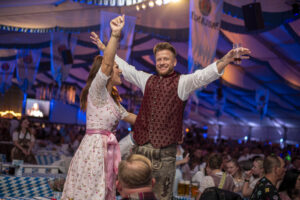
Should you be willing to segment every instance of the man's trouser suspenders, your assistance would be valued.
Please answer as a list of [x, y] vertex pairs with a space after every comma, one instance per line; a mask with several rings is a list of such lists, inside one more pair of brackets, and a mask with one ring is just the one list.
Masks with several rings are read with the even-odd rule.
[[223, 174], [218, 187], [220, 189], [222, 189], [225, 183], [226, 177], [226, 173], [223, 172]]

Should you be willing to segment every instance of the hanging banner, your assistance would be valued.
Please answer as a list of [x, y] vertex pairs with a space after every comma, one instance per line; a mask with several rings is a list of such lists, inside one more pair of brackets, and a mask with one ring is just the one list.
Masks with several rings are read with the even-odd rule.
[[51, 72], [52, 76], [59, 86], [60, 88], [62, 83], [62, 82], [66, 80], [69, 74], [69, 71], [72, 66], [73, 62], [73, 58], [74, 52], [77, 42], [77, 37], [71, 37], [73, 36], [69, 33], [53, 32], [55, 33], [51, 33], [51, 38], [50, 47], [51, 57], [50, 55], [51, 61]]
[[41, 49], [36, 50], [26, 49], [21, 49], [23, 50], [18, 50], [17, 57], [17, 77], [18, 83], [24, 93], [28, 93], [33, 85], [34, 85], [34, 83], [40, 62], [41, 54]]
[[[131, 50], [133, 39], [135, 29], [136, 17], [129, 16], [125, 16], [125, 25], [122, 31], [122, 33], [120, 43], [120, 47], [117, 52], [118, 55], [125, 60], [128, 61], [129, 57], [131, 53]], [[101, 11], [100, 16], [100, 39], [105, 43], [107, 43], [111, 35], [110, 21], [118, 16], [120, 16], [120, 14], [111, 12]]]
[[[190, 0], [189, 30], [189, 39], [188, 62], [188, 70], [190, 74], [198, 69], [201, 69], [212, 63], [214, 59], [219, 33], [221, 22], [221, 18], [223, 11], [223, 0]], [[191, 100], [197, 104], [199, 103], [198, 94], [193, 93], [188, 103], [187, 107], [186, 112], [190, 112], [190, 108]], [[220, 109], [217, 109], [217, 116], [221, 115]], [[201, 93], [200, 89], [195, 93]]]
[[14, 71], [16, 66], [16, 58], [17, 50], [13, 49], [1, 49], [0, 52], [0, 93], [3, 94], [10, 88], [13, 76]]
[[12, 79], [16, 64], [16, 60], [11, 60], [13, 61], [0, 61], [0, 93], [4, 94], [6, 90], [7, 91], [10, 88]]
[[223, 0], [190, 0], [190, 13], [189, 48], [188, 56], [189, 72], [193, 72], [198, 69], [205, 67], [213, 62], [215, 55], [216, 48], [218, 39], [221, 22], [221, 18], [223, 11]]

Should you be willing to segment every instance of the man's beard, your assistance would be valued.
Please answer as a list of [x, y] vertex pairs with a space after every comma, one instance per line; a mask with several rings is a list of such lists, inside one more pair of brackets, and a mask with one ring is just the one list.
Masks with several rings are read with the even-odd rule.
[[157, 71], [160, 76], [166, 76], [170, 74], [174, 71], [173, 69], [169, 69], [164, 73], [163, 74], [158, 71]]

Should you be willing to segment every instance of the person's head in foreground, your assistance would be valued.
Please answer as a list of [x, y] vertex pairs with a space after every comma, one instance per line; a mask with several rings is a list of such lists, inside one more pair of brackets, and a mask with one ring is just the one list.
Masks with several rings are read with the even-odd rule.
[[274, 155], [268, 155], [264, 160], [264, 161], [263, 165], [266, 177], [267, 177], [275, 186], [277, 182], [283, 179], [285, 172], [285, 164], [283, 160], [283, 159], [278, 156]]
[[123, 198], [127, 198], [130, 194], [146, 192], [152, 192], [152, 188], [155, 182], [155, 181], [152, 175], [152, 165], [149, 159], [144, 156], [136, 154], [132, 154], [132, 155], [127, 158], [127, 159], [120, 162], [118, 170], [117, 189], [120, 194]]

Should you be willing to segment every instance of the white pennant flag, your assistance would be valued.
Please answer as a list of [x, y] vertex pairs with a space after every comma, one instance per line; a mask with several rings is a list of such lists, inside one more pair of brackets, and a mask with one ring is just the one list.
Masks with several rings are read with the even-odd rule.
[[66, 80], [69, 74], [69, 71], [72, 66], [73, 62], [73, 58], [74, 52], [77, 42], [77, 37], [72, 37], [69, 33], [53, 32], [55, 33], [51, 33], [50, 54], [51, 52], [51, 72], [52, 76], [58, 84], [60, 87], [62, 83], [62, 82]]
[[16, 60], [11, 60], [13, 61], [0, 61], [0, 93], [4, 94], [6, 90], [7, 91], [10, 88], [12, 79], [16, 64]]
[[[214, 59], [219, 34], [219, 30], [221, 22], [222, 11], [223, 7], [223, 0], [190, 0], [189, 31], [189, 40], [188, 63], [188, 70], [190, 74], [198, 69], [201, 69], [212, 63]], [[199, 100], [195, 93], [193, 93], [190, 99], [186, 111], [186, 115], [190, 109], [191, 100], [198, 104]]]
[[40, 62], [41, 54], [41, 49], [34, 50], [30, 49], [21, 49], [23, 50], [18, 50], [17, 59], [17, 78], [19, 85], [22, 89], [23, 92], [27, 93], [31, 88], [34, 84], [34, 83]]
[[223, 9], [223, 0], [190, 0], [190, 12], [189, 49], [188, 57], [189, 65], [189, 72], [192, 72], [198, 69], [200, 69], [212, 63], [214, 58], [218, 39], [222, 13]]
[[14, 71], [16, 66], [16, 61], [15, 57], [17, 53], [17, 50], [13, 49], [1, 49], [0, 52], [0, 93], [4, 94], [6, 90], [7, 90], [10, 88], [13, 76]]

